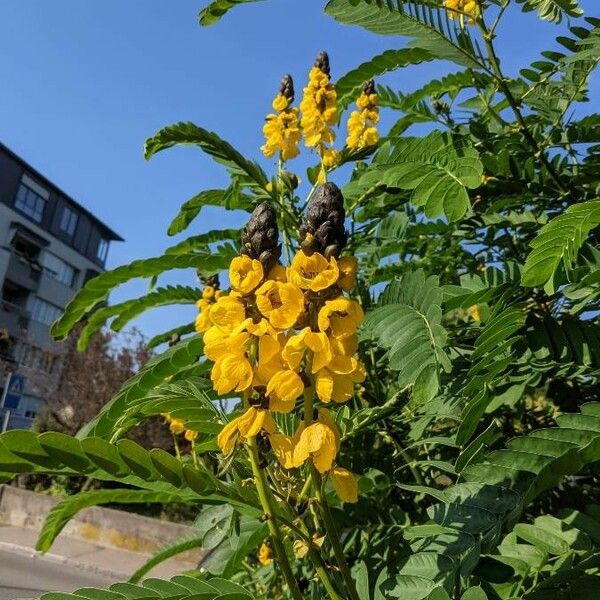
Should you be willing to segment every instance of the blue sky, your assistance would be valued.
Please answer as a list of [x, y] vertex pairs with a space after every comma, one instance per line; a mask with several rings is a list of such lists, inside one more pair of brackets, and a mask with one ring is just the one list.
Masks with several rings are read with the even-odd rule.
[[[143, 141], [164, 125], [188, 119], [216, 132], [270, 170], [274, 166], [260, 155], [261, 125], [282, 74], [291, 72], [299, 92], [315, 56], [322, 48], [329, 51], [334, 79], [384, 49], [403, 47], [403, 38], [379, 37], [353, 27], [343, 27], [322, 14], [323, 0], [271, 0], [239, 7], [211, 28], [199, 28], [196, 15], [206, 0], [16, 0], [0, 3], [0, 139], [124, 237], [127, 242], [111, 246], [108, 266], [116, 266], [138, 258], [158, 255], [175, 241], [166, 235], [166, 227], [181, 203], [202, 189], [225, 186], [227, 179], [224, 170], [193, 148], [169, 150], [146, 162], [142, 154]], [[498, 46], [508, 74], [538, 58], [540, 50], [557, 48], [553, 40], [565, 27], [543, 23], [533, 14], [524, 15], [514, 6], [499, 33]], [[398, 72], [385, 78], [385, 83], [406, 93], [454, 68], [440, 61]], [[195, 308], [159, 309], [135, 322], [148, 336], [193, 319]], [[188, 234], [240, 224], [239, 216], [206, 209]], [[111, 298], [117, 302], [145, 290], [139, 283], [125, 286]], [[579, 0], [588, 15], [598, 17], [597, 0]], [[164, 281], [194, 283], [192, 272], [180, 272]], [[597, 79], [593, 81], [595, 95], [600, 91]]]

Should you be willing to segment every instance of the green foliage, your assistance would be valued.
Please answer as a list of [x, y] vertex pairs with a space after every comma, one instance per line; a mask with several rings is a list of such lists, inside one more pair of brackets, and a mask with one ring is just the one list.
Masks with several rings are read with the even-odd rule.
[[433, 60], [435, 57], [428, 52], [419, 48], [408, 48], [397, 50], [388, 50], [374, 57], [370, 61], [363, 63], [357, 68], [347, 73], [336, 82], [336, 89], [338, 96], [338, 104], [342, 109], [346, 107], [360, 94], [361, 88], [367, 81], [386, 72], [398, 69], [403, 67]]
[[109, 291], [122, 284], [132, 279], [140, 277], [155, 277], [170, 269], [194, 268], [200, 270], [206, 277], [214, 274], [227, 267], [234, 254], [229, 250], [218, 254], [208, 253], [201, 253], [177, 255], [171, 255], [135, 261], [129, 264], [101, 274], [91, 280], [82, 288], [77, 293], [67, 306], [63, 315], [52, 326], [51, 333], [57, 339], [64, 339], [77, 323], [88, 313], [96, 308], [98, 304], [106, 300]]
[[200, 600], [253, 600], [254, 596], [242, 587], [232, 582], [218, 578], [209, 578], [203, 579], [185, 575], [177, 575], [168, 581], [154, 578], [146, 579], [140, 586], [129, 583], [115, 583], [106, 590], [95, 588], [83, 588], [72, 593], [52, 592], [42, 595], [39, 600], [76, 600], [82, 597], [104, 600], [135, 600], [143, 598], [152, 598], [168, 600], [185, 600], [189, 599]]
[[330, 0], [325, 7], [326, 13], [343, 24], [360, 26], [374, 33], [385, 35], [412, 37], [411, 45], [427, 51], [438, 59], [445, 59], [469, 68], [481, 68], [480, 57], [474, 54], [475, 49], [468, 35], [463, 32], [459, 33], [443, 9], [433, 7], [417, 1], [389, 2], [382, 0], [360, 0], [349, 2], [342, 0]]
[[558, 23], [562, 20], [563, 14], [572, 17], [578, 17], [583, 14], [583, 10], [579, 8], [577, 0], [517, 0], [522, 4], [525, 11], [537, 10], [540, 18]]
[[467, 188], [479, 188], [483, 168], [477, 153], [466, 138], [454, 137], [445, 133], [435, 132], [423, 138], [406, 138], [398, 140], [395, 144], [385, 144], [375, 157], [371, 166], [360, 178], [350, 184], [351, 193], [364, 192], [374, 186], [385, 186], [413, 191], [409, 200], [417, 206], [423, 206], [426, 217], [435, 217], [445, 214], [449, 220], [457, 220], [468, 211], [470, 203]]
[[261, 1], [259, 0], [215, 0], [203, 9], [200, 12], [198, 17], [200, 25], [205, 26], [211, 25], [219, 21], [225, 14], [238, 5], [247, 3]]
[[440, 370], [449, 369], [450, 364], [444, 349], [446, 342], [446, 333], [441, 323], [442, 313], [441, 309], [442, 291], [439, 287], [437, 278], [433, 276], [426, 278], [422, 271], [418, 271], [391, 282], [382, 294], [381, 301], [382, 306], [375, 309], [367, 316], [363, 328], [363, 335], [376, 339], [378, 344], [387, 350], [387, 358], [390, 369], [399, 372], [398, 384], [400, 388], [414, 386], [413, 394], [416, 404], [424, 403], [434, 397], [438, 391]]
[[524, 266], [523, 277], [523, 285], [530, 286], [545, 285], [551, 293], [555, 287], [553, 280], [556, 271], [561, 264], [567, 274], [576, 261], [579, 250], [590, 232], [600, 224], [600, 201], [593, 201], [573, 205], [567, 208], [565, 212], [557, 216], [544, 226], [530, 244], [533, 250], [528, 256]]

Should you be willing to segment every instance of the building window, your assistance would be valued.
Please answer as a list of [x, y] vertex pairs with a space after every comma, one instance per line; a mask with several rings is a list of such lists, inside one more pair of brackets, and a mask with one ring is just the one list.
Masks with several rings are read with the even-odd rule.
[[55, 255], [46, 251], [43, 254], [40, 261], [45, 273], [50, 277], [70, 287], [74, 287], [77, 272], [74, 267], [70, 265]]
[[24, 174], [19, 187], [15, 201], [15, 207], [20, 211], [38, 223], [42, 221], [46, 203], [50, 193], [28, 176]]
[[41, 299], [41, 298], [36, 297], [33, 302], [33, 306], [31, 312], [31, 318], [34, 320], [49, 326], [60, 317], [62, 310], [58, 307]]
[[60, 230], [64, 233], [71, 237], [74, 235], [76, 227], [78, 221], [78, 217], [77, 213], [73, 211], [69, 208], [65, 206], [63, 206], [60, 224]]
[[99, 241], [97, 249], [97, 258], [101, 260], [103, 263], [106, 261], [108, 249], [109, 244], [107, 240], [101, 238]]

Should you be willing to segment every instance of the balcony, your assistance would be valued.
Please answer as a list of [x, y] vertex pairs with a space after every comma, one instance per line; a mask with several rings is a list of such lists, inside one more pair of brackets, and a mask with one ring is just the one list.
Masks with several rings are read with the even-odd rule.
[[28, 328], [30, 320], [30, 313], [22, 307], [4, 300], [0, 300], [0, 328], [6, 329], [11, 337], [20, 337]]
[[26, 255], [16, 250], [12, 250], [6, 273], [6, 279], [7, 279], [33, 292], [37, 291], [42, 270], [42, 268], [37, 261], [30, 258]]

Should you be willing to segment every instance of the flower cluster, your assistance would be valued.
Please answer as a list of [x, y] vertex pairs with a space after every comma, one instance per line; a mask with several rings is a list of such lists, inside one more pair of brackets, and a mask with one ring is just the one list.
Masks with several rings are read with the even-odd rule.
[[189, 430], [185, 428], [185, 421], [181, 419], [173, 418], [170, 414], [166, 413], [161, 413], [161, 415], [169, 426], [171, 433], [175, 436], [183, 434], [185, 439], [190, 442], [195, 442], [198, 436], [198, 432], [193, 430]]
[[379, 135], [376, 126], [379, 120], [378, 97], [376, 93], [373, 80], [369, 80], [364, 86], [361, 94], [356, 102], [358, 110], [352, 112], [348, 120], [347, 126], [348, 134], [346, 141], [347, 147], [352, 150], [359, 150], [369, 146], [375, 145], [379, 139]]
[[450, 19], [454, 19], [458, 17], [462, 26], [464, 23], [465, 16], [468, 17], [468, 23], [472, 25], [481, 18], [481, 6], [479, 0], [445, 0], [443, 5]]
[[199, 313], [195, 321], [195, 330], [200, 333], [206, 330], [211, 324], [209, 316], [211, 307], [219, 298], [223, 296], [223, 291], [219, 289], [219, 284], [218, 277], [214, 276], [205, 280], [204, 279], [205, 287], [202, 294], [202, 298], [197, 301], [195, 305], [199, 308]]
[[265, 156], [271, 158], [279, 151], [279, 158], [284, 162], [295, 158], [299, 153], [298, 145], [301, 138], [301, 133], [299, 127], [299, 110], [290, 106], [294, 100], [294, 92], [293, 81], [290, 75], [286, 75], [282, 80], [279, 92], [273, 101], [272, 106], [276, 113], [267, 115], [263, 131], [266, 142], [261, 148]]
[[[343, 199], [336, 185], [329, 183], [318, 187], [309, 204], [306, 223], [301, 232], [304, 238], [302, 247], [287, 268], [280, 264], [273, 208], [265, 202], [255, 210], [242, 236], [243, 254], [232, 260], [229, 271], [231, 291], [211, 304], [207, 314], [210, 324], [204, 331], [204, 352], [213, 363], [211, 374], [214, 389], [220, 394], [238, 393], [242, 396], [245, 411], [224, 426], [217, 439], [221, 451], [228, 454], [239, 444], [257, 436], [268, 437], [275, 456], [285, 469], [298, 468], [309, 460], [320, 473], [329, 475], [342, 500], [356, 502], [357, 490], [355, 476], [335, 464], [340, 442], [340, 434], [331, 413], [322, 406], [312, 412], [312, 397], [324, 404], [345, 402], [352, 397], [354, 384], [365, 379], [364, 367], [357, 358], [357, 328], [364, 316], [360, 305], [343, 294], [355, 287], [356, 261], [354, 257], [338, 257], [347, 239], [343, 225]], [[299, 399], [305, 396], [304, 419], [292, 437], [279, 432], [272, 413], [289, 413], [295, 410]], [[307, 396], [311, 400], [307, 411]]]
[[[310, 71], [308, 82], [304, 90], [299, 109], [291, 106], [294, 100], [294, 88], [291, 76], [287, 74], [282, 80], [279, 92], [271, 104], [276, 113], [267, 115], [263, 131], [266, 142], [261, 148], [264, 155], [270, 159], [277, 154], [282, 163], [299, 155], [298, 145], [303, 135], [306, 147], [313, 148], [318, 152], [321, 164], [316, 183], [325, 183], [327, 171], [340, 164], [341, 154], [333, 147], [336, 137], [333, 127], [338, 123], [337, 93], [335, 87], [331, 82], [329, 58], [326, 52], [321, 52]], [[376, 126], [379, 120], [379, 113], [373, 80], [365, 84], [362, 93], [356, 103], [359, 109], [350, 115], [347, 126], [348, 130], [347, 145], [349, 149], [356, 150], [375, 145], [379, 138]], [[448, 0], [459, 2], [464, 0]]]
[[[336, 124], [338, 119], [337, 102], [337, 94], [334, 86], [330, 81], [330, 67], [327, 52], [320, 52], [309, 74], [309, 81], [303, 92], [303, 98], [300, 105], [302, 116], [301, 122], [306, 146], [317, 149], [321, 158], [323, 169], [331, 168], [339, 162], [340, 157], [338, 152], [330, 146], [335, 142], [335, 134], [331, 126]], [[325, 172], [322, 170], [322, 178]]]

